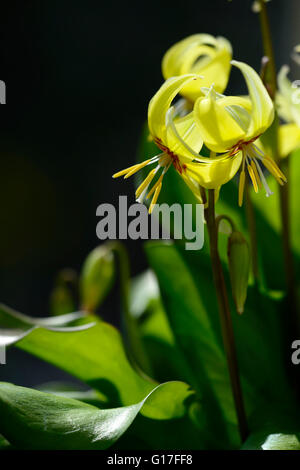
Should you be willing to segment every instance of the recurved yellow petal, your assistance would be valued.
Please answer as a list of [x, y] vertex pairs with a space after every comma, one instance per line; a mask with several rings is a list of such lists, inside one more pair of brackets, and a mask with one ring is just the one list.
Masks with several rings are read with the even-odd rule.
[[249, 97], [245, 97], [237, 96], [239, 97], [232, 96], [227, 97], [223, 97], [222, 102], [221, 102], [231, 116], [237, 123], [246, 133], [249, 127], [251, 119], [252, 105], [251, 101]]
[[[240, 141], [243, 140], [246, 134], [245, 130], [232, 115], [227, 108], [235, 104], [240, 104], [244, 102], [244, 98], [234, 97], [226, 97], [217, 99], [213, 87], [209, 92], [206, 97], [199, 97], [195, 104], [194, 111], [195, 121], [206, 146], [211, 150], [217, 152], [226, 152]], [[249, 103], [246, 99], [244, 104], [248, 105]]]
[[283, 158], [287, 157], [291, 152], [300, 147], [300, 128], [295, 124], [286, 124], [279, 127], [279, 149], [280, 157]]
[[239, 152], [234, 155], [227, 154], [222, 156], [209, 159], [205, 162], [193, 163], [186, 163], [186, 175], [192, 178], [202, 186], [209, 189], [216, 189], [218, 188], [232, 179], [239, 169], [242, 162], [242, 152]]
[[170, 109], [166, 118], [168, 124], [166, 132], [166, 143], [169, 149], [175, 154], [179, 154], [182, 161], [189, 161], [194, 159], [195, 157], [199, 157], [199, 153], [203, 145], [203, 140], [194, 119], [194, 113], [192, 112], [183, 117], [172, 119], [172, 109]]
[[279, 92], [283, 94], [286, 98], [291, 98], [292, 90], [292, 84], [288, 78], [287, 76], [289, 72], [290, 68], [286, 65], [283, 65], [280, 70], [278, 74], [278, 84]]
[[293, 83], [289, 80], [287, 76], [289, 72], [289, 67], [285, 65], [280, 70], [278, 76], [278, 86], [279, 90], [276, 96], [276, 102], [279, 116], [288, 123], [296, 123], [300, 128], [300, 93], [299, 86], [300, 82], [296, 81]]
[[151, 100], [148, 109], [148, 123], [150, 132], [154, 138], [155, 137], [165, 140], [166, 124], [166, 115], [173, 100], [183, 87], [183, 86], [192, 81], [197, 81], [199, 84], [199, 90], [201, 85], [201, 78], [194, 74], [188, 74], [190, 75], [179, 76], [168, 79], [161, 87]]
[[162, 71], [163, 75], [166, 80], [171, 77], [188, 73], [188, 71], [193, 64], [193, 63], [199, 56], [199, 47], [206, 45], [207, 47], [211, 46], [212, 50], [216, 43], [216, 39], [212, 36], [208, 34], [196, 34], [187, 37], [171, 46], [165, 54], [162, 60]]
[[[225, 38], [221, 37], [216, 38], [207, 34], [197, 34], [184, 39], [171, 47], [164, 56], [162, 62], [162, 70], [164, 78], [167, 79], [173, 76], [191, 73], [203, 75], [203, 86], [211, 87], [212, 82], [217, 92], [223, 92], [227, 85], [231, 67], [232, 49], [230, 43]], [[195, 101], [201, 94], [201, 92], [195, 83], [191, 82], [181, 90], [181, 94], [190, 100]]]
[[252, 67], [242, 62], [234, 61], [230, 63], [240, 69], [246, 81], [252, 105], [251, 119], [247, 133], [246, 138], [248, 141], [261, 134], [272, 124], [274, 117], [274, 108], [273, 103], [261, 79]]
[[203, 86], [207, 86], [210, 87], [212, 83], [216, 91], [222, 94], [227, 85], [229, 78], [231, 68], [232, 50], [231, 45], [228, 40], [222, 37], [217, 37], [215, 40], [215, 46], [212, 53], [205, 58], [205, 53], [203, 58], [196, 60], [191, 68], [191, 72], [203, 75]]

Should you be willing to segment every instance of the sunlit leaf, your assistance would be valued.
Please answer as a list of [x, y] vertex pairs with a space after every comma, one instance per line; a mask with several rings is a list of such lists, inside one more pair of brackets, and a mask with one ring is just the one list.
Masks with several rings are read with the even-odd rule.
[[156, 387], [140, 401], [129, 406], [102, 410], [94, 406], [73, 399], [46, 393], [6, 383], [0, 383], [0, 410], [1, 414], [0, 431], [7, 440], [16, 447], [30, 449], [106, 449], [119, 439], [132, 423], [140, 411], [146, 406], [150, 409], [156, 408], [158, 404], [163, 405], [156, 419], [162, 420], [182, 417], [186, 411], [184, 400], [193, 393], [188, 390], [187, 385], [179, 382], [170, 382]]
[[155, 275], [152, 270], [147, 270], [132, 280], [131, 285], [131, 302], [130, 311], [138, 320], [138, 324], [139, 330], [144, 347], [150, 362], [153, 375], [158, 381], [175, 380], [185, 380], [187, 379], [185, 362], [178, 348], [165, 311], [162, 304], [158, 283]]
[[84, 312], [76, 312], [58, 316], [41, 318], [31, 317], [15, 311], [1, 303], [0, 308], [0, 346], [6, 346], [14, 344], [36, 329], [41, 328], [59, 332], [74, 332], [90, 328], [94, 323], [89, 322]]

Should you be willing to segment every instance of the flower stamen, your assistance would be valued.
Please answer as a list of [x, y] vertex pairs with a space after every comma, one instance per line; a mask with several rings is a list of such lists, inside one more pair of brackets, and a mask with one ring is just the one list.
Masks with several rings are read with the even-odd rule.
[[231, 149], [230, 155], [237, 153], [238, 151], [242, 151], [243, 155], [243, 166], [240, 174], [239, 187], [239, 206], [241, 206], [243, 201], [243, 195], [245, 183], [245, 164], [247, 164], [247, 169], [256, 194], [263, 185], [266, 192], [266, 196], [268, 197], [273, 194], [269, 187], [259, 162], [261, 162], [266, 168], [276, 179], [279, 184], [283, 185], [287, 180], [285, 176], [274, 161], [262, 151], [259, 147], [254, 144], [255, 139], [245, 142], [240, 142]]
[[243, 203], [243, 199], [245, 184], [245, 176], [246, 178], [245, 169], [245, 164], [246, 158], [245, 151], [242, 147], [243, 158], [242, 165], [242, 169], [240, 175], [239, 182], [238, 199], [238, 203], [240, 207], [241, 207]]
[[262, 184], [258, 173], [257, 168], [253, 159], [251, 159], [251, 166], [255, 176], [257, 184], [258, 184], [258, 188], [260, 189], [262, 188]]
[[245, 170], [243, 169], [240, 174], [239, 181], [239, 186], [238, 199], [238, 203], [240, 207], [243, 205], [243, 199], [245, 183], [245, 179], [246, 173], [245, 175]]
[[251, 164], [248, 163], [247, 166], [248, 172], [252, 182], [254, 189], [255, 193], [258, 193], [258, 183], [256, 177], [256, 176], [251, 165]]
[[274, 193], [270, 190], [270, 189], [267, 182], [262, 170], [257, 160], [255, 159], [254, 161], [257, 167], [258, 172], [263, 185], [266, 192], [266, 197], [268, 197]]
[[160, 176], [156, 183], [153, 186], [149, 192], [146, 197], [146, 199], [149, 199], [155, 191], [156, 189], [162, 182], [164, 174], [164, 171]]
[[265, 156], [263, 160], [263, 162], [265, 166], [269, 171], [276, 179], [278, 183], [282, 186], [287, 180], [285, 176], [278, 167], [269, 157]]
[[151, 159], [149, 159], [139, 164], [134, 165], [127, 168], [116, 173], [111, 177], [116, 178], [125, 175], [125, 179], [126, 177], [130, 177], [126, 175], [130, 174], [130, 176], [138, 171], [150, 163]]
[[157, 168], [152, 169], [142, 183], [140, 184], [135, 193], [137, 199], [141, 195], [145, 188], [148, 188], [156, 173], [159, 168], [159, 166], [155, 167]]
[[151, 214], [156, 203], [162, 187], [162, 183], [160, 182], [158, 186], [156, 187], [154, 195], [151, 202], [149, 210], [149, 214]]

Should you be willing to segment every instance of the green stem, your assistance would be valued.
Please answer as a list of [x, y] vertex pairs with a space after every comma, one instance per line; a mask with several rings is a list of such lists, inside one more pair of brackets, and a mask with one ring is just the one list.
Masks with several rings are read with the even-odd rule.
[[[300, 321], [299, 314], [297, 311], [297, 299], [295, 287], [296, 283], [292, 250], [291, 249], [291, 232], [289, 212], [290, 203], [289, 202], [289, 184], [286, 184], [279, 189], [282, 226], [282, 235], [284, 259], [285, 274], [287, 283], [287, 289], [289, 304], [289, 309], [292, 314], [292, 327], [300, 330]], [[288, 157], [280, 161], [280, 168], [289, 180], [289, 172], [290, 162]]]
[[120, 283], [122, 308], [124, 315], [124, 321], [128, 344], [129, 348], [129, 352], [133, 360], [142, 370], [148, 374], [151, 373], [151, 369], [150, 364], [142, 343], [136, 319], [133, 316], [130, 311], [129, 293], [130, 291], [130, 267], [129, 258], [126, 249], [122, 243], [116, 241], [111, 243], [111, 247], [117, 256], [119, 261]]
[[[289, 307], [293, 317], [293, 325], [300, 324], [297, 315], [296, 298], [295, 281], [293, 259], [290, 237], [290, 218], [289, 195], [289, 182], [282, 186], [279, 187], [282, 231], [283, 251], [285, 270]], [[265, 53], [269, 58], [268, 71], [269, 69], [269, 85], [268, 89], [272, 88], [270, 95], [274, 99], [277, 87], [276, 67], [271, 33], [266, 5], [264, 0], [260, 0], [260, 19], [262, 34], [264, 49]], [[289, 158], [280, 161], [278, 148], [279, 132], [278, 120], [276, 120], [276, 135], [274, 153], [275, 151], [275, 160], [279, 161], [279, 165], [288, 178], [289, 162]]]
[[[282, 217], [283, 248], [286, 262], [285, 265], [286, 270], [286, 274], [288, 281], [288, 286], [294, 283], [294, 271], [292, 255], [291, 253], [289, 239], [290, 241], [290, 222], [288, 214], [289, 214], [289, 187], [286, 183], [282, 188], [280, 192], [280, 201]], [[287, 159], [282, 160], [280, 166], [281, 169], [285, 174], [288, 179], [289, 175], [289, 158], [285, 158]]]
[[241, 439], [244, 442], [248, 435], [248, 429], [242, 393], [239, 375], [238, 365], [234, 337], [232, 321], [224, 276], [218, 250], [218, 236], [217, 225], [215, 215], [215, 197], [214, 190], [208, 190], [208, 206], [205, 212], [210, 243], [210, 251], [213, 274], [218, 305], [224, 346], [227, 358], [230, 379]]
[[256, 221], [255, 214], [251, 197], [248, 184], [247, 183], [245, 188], [246, 196], [246, 214], [247, 222], [250, 238], [251, 260], [253, 276], [256, 283], [259, 278], [258, 255], [258, 247], [257, 238]]
[[268, 90], [273, 100], [276, 92], [277, 84], [277, 78], [274, 52], [272, 38], [270, 30], [270, 25], [267, 10], [266, 4], [264, 0], [260, 0], [260, 15], [259, 13], [262, 36], [264, 51], [265, 56], [267, 56], [269, 60], [267, 67], [266, 74], [266, 81], [269, 86]]

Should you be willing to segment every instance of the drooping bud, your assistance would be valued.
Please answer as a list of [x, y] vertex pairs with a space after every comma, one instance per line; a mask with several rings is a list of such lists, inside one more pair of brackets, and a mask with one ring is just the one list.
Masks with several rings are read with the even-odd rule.
[[[259, 13], [261, 10], [261, 5], [259, 1], [257, 0], [255, 0], [252, 5], [252, 11], [255, 13]], [[264, 0], [265, 2], [266, 3], [272, 0]]]
[[83, 266], [80, 279], [80, 294], [82, 307], [87, 311], [94, 312], [96, 309], [102, 302], [112, 287], [115, 275], [115, 266], [114, 255], [110, 246], [108, 245], [101, 245], [93, 250], [86, 259]]
[[228, 258], [230, 278], [233, 296], [238, 314], [242, 314], [244, 310], [244, 305], [246, 300], [250, 267], [250, 253], [248, 243], [242, 234], [237, 231], [233, 231], [228, 240]]
[[50, 309], [51, 315], [57, 316], [76, 311], [76, 301], [75, 301], [77, 286], [77, 274], [74, 270], [70, 269], [64, 269], [59, 272], [56, 278], [54, 287], [51, 294], [50, 299]]

